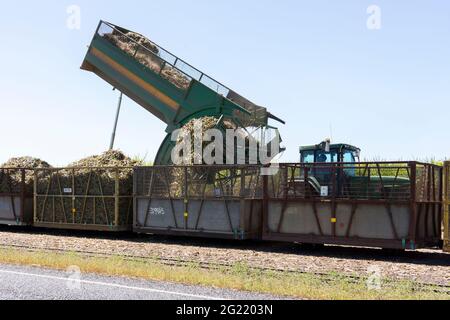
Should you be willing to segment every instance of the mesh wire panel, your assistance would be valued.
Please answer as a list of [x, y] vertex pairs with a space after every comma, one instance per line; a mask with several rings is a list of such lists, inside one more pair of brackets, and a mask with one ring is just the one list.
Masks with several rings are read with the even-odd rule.
[[173, 198], [205, 199], [212, 198], [261, 198], [263, 193], [262, 190], [262, 180], [260, 176], [260, 168], [256, 167], [214, 166], [163, 167], [143, 167], [135, 169], [135, 195], [142, 197], [151, 197], [164, 199]]
[[[36, 184], [36, 208], [35, 217], [38, 222], [55, 223], [72, 223], [83, 224], [111, 225], [115, 224], [116, 195], [118, 199], [119, 225], [127, 225], [131, 224], [132, 182], [132, 168], [72, 168], [70, 169], [38, 169], [38, 178]], [[116, 182], [119, 187], [116, 191]]]
[[269, 177], [268, 188], [269, 197], [278, 198], [306, 198], [310, 197], [356, 199], [365, 199], [372, 200], [381, 199], [404, 200], [410, 199], [411, 193], [411, 169], [407, 163], [400, 164], [396, 163], [389, 164], [385, 163], [330, 164], [313, 163], [315, 164], [285, 164], [281, 165], [278, 174]]
[[25, 194], [29, 195], [33, 193], [34, 173], [32, 169], [4, 168], [0, 168], [0, 194], [15, 194], [19, 195], [22, 191], [22, 187]]
[[173, 167], [149, 167], [147, 168], [135, 168], [134, 174], [136, 183], [135, 184], [135, 194], [138, 196], [161, 198], [180, 198], [184, 196], [184, 182], [185, 176], [183, 168]]
[[436, 166], [430, 165], [426, 165], [418, 164], [416, 171], [416, 197], [417, 201], [421, 201], [425, 202], [430, 201], [440, 201], [441, 197], [441, 188], [440, 190], [442, 175], [442, 169]]
[[15, 193], [20, 193], [22, 189], [22, 170], [16, 169], [0, 169], [0, 193], [6, 194], [6, 193], [10, 194]]

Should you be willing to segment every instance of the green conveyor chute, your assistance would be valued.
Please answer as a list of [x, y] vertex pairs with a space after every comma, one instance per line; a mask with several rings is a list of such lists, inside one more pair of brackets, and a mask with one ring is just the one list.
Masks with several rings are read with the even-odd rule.
[[281, 122], [283, 121], [267, 112], [266, 108], [257, 105], [233, 91], [148, 39], [139, 34], [107, 22], [101, 21], [94, 36], [81, 68], [94, 73], [120, 91], [167, 124], [167, 136], [162, 145], [155, 160], [155, 164], [171, 164], [170, 155], [174, 144], [171, 140], [171, 133], [193, 119], [208, 116], [230, 120], [238, 127], [267, 127], [269, 117]]

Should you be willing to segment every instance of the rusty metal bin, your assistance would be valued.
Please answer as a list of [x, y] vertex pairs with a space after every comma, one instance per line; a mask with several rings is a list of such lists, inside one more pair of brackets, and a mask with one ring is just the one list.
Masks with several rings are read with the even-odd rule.
[[133, 231], [140, 233], [176, 235], [202, 237], [237, 239], [256, 239], [260, 238], [262, 212], [262, 180], [260, 179], [258, 167], [227, 166], [194, 166], [188, 167], [159, 166], [155, 167], [139, 167], [134, 169], [134, 216]]
[[31, 170], [22, 168], [0, 168], [0, 224], [5, 225], [13, 225], [22, 226], [31, 225], [33, 218], [33, 193], [32, 189], [33, 187], [30, 181], [26, 182], [26, 174], [29, 174]]
[[125, 168], [121, 167], [109, 168], [66, 168], [36, 169], [34, 185], [34, 226], [59, 229], [93, 230], [98, 231], [126, 231], [131, 230], [132, 220], [132, 168]]
[[281, 164], [278, 174], [265, 178], [263, 238], [265, 240], [377, 247], [400, 249], [413, 249], [438, 246], [441, 240], [442, 204], [442, 167], [414, 162], [402, 163], [390, 163], [324, 164]]
[[444, 197], [443, 201], [444, 201], [443, 205], [444, 211], [444, 218], [443, 222], [444, 226], [444, 251], [450, 252], [450, 162], [444, 162]]

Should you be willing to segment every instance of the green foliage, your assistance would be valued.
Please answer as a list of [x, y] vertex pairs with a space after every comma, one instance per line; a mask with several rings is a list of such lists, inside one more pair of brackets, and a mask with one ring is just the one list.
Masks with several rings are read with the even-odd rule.
[[149, 160], [148, 159], [148, 153], [145, 153], [143, 156], [139, 154], [136, 155], [132, 157], [132, 160], [138, 163], [139, 166], [152, 166], [154, 165], [153, 161]]

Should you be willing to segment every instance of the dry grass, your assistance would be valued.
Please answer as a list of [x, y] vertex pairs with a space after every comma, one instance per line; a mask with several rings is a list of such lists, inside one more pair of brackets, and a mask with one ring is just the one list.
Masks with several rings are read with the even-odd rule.
[[62, 253], [30, 252], [25, 250], [9, 249], [0, 249], [0, 263], [9, 264], [30, 265], [65, 270], [68, 266], [77, 265], [84, 273], [93, 273], [117, 276], [122, 276], [206, 286], [231, 289], [307, 299], [450, 299], [450, 295], [446, 293], [433, 291], [428, 288], [426, 289], [413, 282], [390, 282], [383, 286], [382, 290], [368, 290], [365, 280], [351, 281], [336, 274], [324, 278], [313, 274], [287, 273], [264, 271], [258, 271], [241, 264], [237, 264], [230, 270], [205, 270], [194, 264], [188, 266], [178, 267], [167, 266], [157, 262], [139, 261], [130, 261], [120, 257], [88, 257], [73, 253]]

